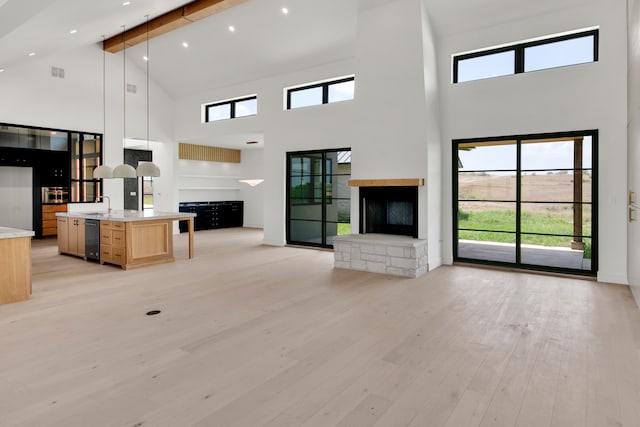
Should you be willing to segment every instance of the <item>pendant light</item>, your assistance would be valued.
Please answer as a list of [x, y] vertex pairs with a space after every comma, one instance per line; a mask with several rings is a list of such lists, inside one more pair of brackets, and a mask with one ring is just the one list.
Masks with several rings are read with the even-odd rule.
[[[102, 146], [101, 148], [103, 159], [107, 160], [106, 159], [106, 146], [105, 142], [106, 132], [106, 52], [104, 49], [105, 35], [102, 35], [103, 45], [102, 43], [103, 57], [103, 125], [103, 135], [101, 141]], [[94, 179], [106, 179], [113, 178], [113, 169], [109, 166], [105, 164], [102, 164], [94, 169], [93, 176]]]
[[[149, 15], [146, 15], [146, 97], [147, 95], [146, 103], [147, 125], [147, 151], [149, 151], [149, 125], [150, 127], [149, 110], [150, 106], [149, 99], [150, 99], [149, 92], [149, 64], [150, 60], [149, 51]], [[143, 162], [138, 164], [136, 171], [136, 175], [139, 176], [160, 177], [160, 170], [158, 166], [152, 162]]]
[[[125, 42], [126, 38], [126, 26], [122, 25], [123, 30], [122, 34], [123, 42], [123, 111], [123, 145], [126, 138], [126, 46]], [[135, 178], [137, 177], [135, 169], [130, 165], [124, 163], [115, 167], [113, 171], [113, 178]]]

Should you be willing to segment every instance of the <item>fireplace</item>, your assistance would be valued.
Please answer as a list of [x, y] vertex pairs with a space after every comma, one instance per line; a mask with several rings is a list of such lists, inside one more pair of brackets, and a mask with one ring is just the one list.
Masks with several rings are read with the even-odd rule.
[[384, 186], [374, 187], [360, 187], [360, 234], [373, 233], [418, 237], [418, 186]]
[[429, 271], [427, 240], [418, 238], [418, 188], [424, 185], [424, 178], [402, 178], [398, 179], [350, 179], [348, 185], [359, 188], [359, 234], [349, 234], [336, 236], [333, 241], [334, 249], [334, 267], [409, 277], [417, 277]]

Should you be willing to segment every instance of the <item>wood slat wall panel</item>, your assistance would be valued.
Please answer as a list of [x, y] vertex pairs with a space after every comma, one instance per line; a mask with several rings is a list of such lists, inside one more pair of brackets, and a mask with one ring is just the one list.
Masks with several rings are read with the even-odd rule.
[[241, 162], [241, 151], [239, 150], [219, 147], [205, 146], [192, 144], [180, 143], [179, 146], [179, 159], [186, 160], [195, 160], [216, 162], [239, 163]]

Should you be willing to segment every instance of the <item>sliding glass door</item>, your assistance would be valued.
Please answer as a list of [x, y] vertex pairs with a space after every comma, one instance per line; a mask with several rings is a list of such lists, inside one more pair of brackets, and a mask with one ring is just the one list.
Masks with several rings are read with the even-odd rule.
[[454, 256], [455, 260], [507, 265], [544, 270], [593, 274], [597, 271], [596, 204], [597, 200], [596, 163], [597, 131], [565, 133], [454, 141]]
[[287, 153], [287, 243], [312, 246], [332, 247], [333, 237], [343, 234], [350, 234], [350, 189], [347, 184], [351, 174], [351, 152], [349, 148], [339, 150], [324, 150]]

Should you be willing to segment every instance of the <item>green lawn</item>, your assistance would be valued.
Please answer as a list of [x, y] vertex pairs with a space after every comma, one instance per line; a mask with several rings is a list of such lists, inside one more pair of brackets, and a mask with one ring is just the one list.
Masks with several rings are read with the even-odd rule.
[[337, 226], [337, 234], [340, 235], [344, 235], [351, 234], [351, 230], [350, 223], [338, 223]]
[[[515, 233], [501, 233], [497, 231], [515, 232], [515, 212], [506, 210], [487, 210], [489, 211], [471, 212], [459, 211], [458, 217], [459, 221], [458, 228], [466, 228], [490, 230], [495, 232], [459, 231], [459, 239], [508, 243], [515, 243]], [[553, 213], [539, 213], [523, 212], [521, 219], [521, 232], [526, 233], [559, 234], [572, 235], [573, 231], [572, 217], [571, 210], [563, 212]], [[560, 236], [543, 236], [522, 234], [522, 243], [552, 247], [569, 247], [573, 238]], [[585, 239], [585, 258], [591, 257], [590, 239]]]

